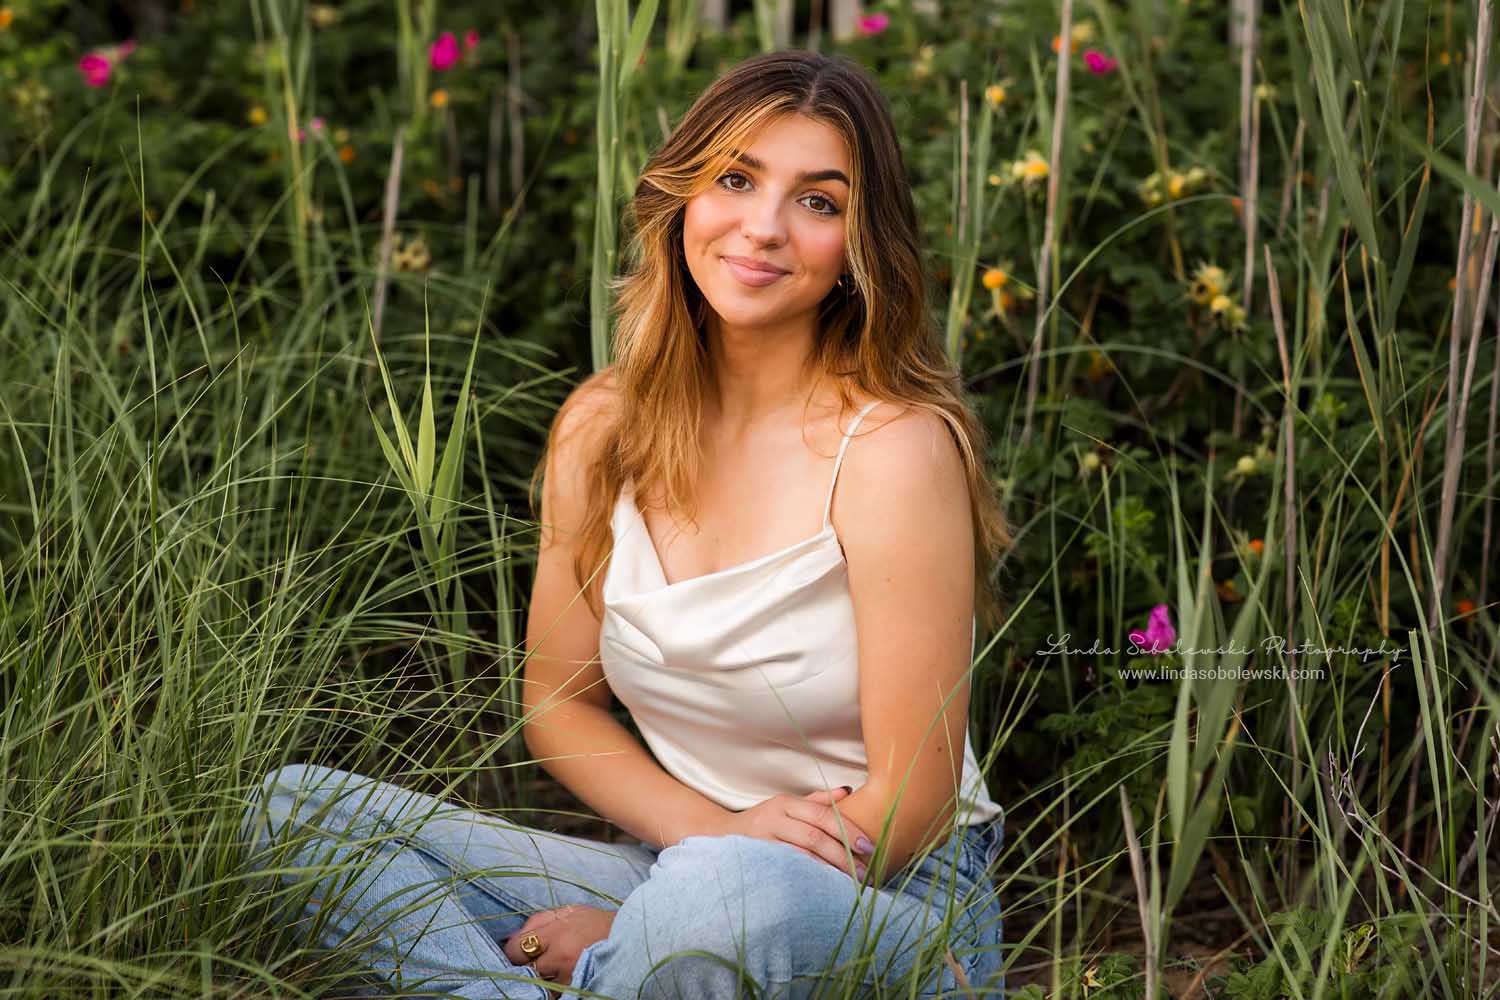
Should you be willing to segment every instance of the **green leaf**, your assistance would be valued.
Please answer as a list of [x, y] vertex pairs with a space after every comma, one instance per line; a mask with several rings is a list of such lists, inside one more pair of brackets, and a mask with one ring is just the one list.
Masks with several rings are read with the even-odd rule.
[[416, 493], [407, 473], [405, 466], [389, 438], [381, 427], [372, 409], [371, 411], [372, 424], [383, 452], [402, 486], [415, 504], [416, 498]]
[[643, 51], [656, 17], [659, 0], [643, 0], [631, 22], [629, 35], [620, 70], [620, 88], [623, 92], [629, 85]]
[[477, 325], [469, 359], [459, 394], [458, 403], [446, 442], [433, 491], [431, 514], [439, 539], [443, 538], [447, 517], [457, 501], [458, 484], [466, 440], [464, 431], [467, 420], [470, 389], [484, 313], [484, 299], [480, 307], [481, 324]]
[[[424, 349], [426, 356], [418, 434], [416, 469], [416, 482], [421, 493], [426, 494], [431, 491], [435, 451], [435, 420], [433, 408], [430, 363], [430, 343], [428, 331], [424, 326]], [[423, 510], [428, 508], [424, 501]], [[424, 302], [424, 321], [426, 311]]]
[[[374, 334], [373, 325], [366, 305], [367, 329], [370, 334], [373, 348], [391, 411], [401, 455], [405, 460], [405, 469], [413, 471], [416, 467], [416, 459], [390, 377]], [[403, 482], [407, 478], [403, 472]]]

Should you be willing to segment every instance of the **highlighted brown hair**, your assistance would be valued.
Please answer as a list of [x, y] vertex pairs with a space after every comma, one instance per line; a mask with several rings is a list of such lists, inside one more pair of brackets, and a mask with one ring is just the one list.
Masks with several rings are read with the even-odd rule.
[[[702, 402], [712, 384], [704, 330], [706, 303], [688, 269], [682, 245], [686, 201], [713, 183], [760, 128], [786, 115], [800, 115], [828, 125], [844, 138], [852, 168], [846, 227], [847, 291], [836, 286], [824, 300], [809, 365], [830, 376], [841, 401], [840, 427], [855, 407], [851, 386], [867, 395], [940, 415], [954, 437], [966, 470], [974, 529], [976, 612], [986, 628], [998, 628], [1003, 608], [990, 571], [1012, 536], [986, 467], [987, 434], [969, 405], [929, 309], [915, 205], [888, 107], [869, 73], [846, 59], [792, 49], [754, 57], [737, 64], [710, 85], [644, 167], [626, 216], [628, 270], [615, 281], [613, 363], [588, 381], [609, 389], [611, 404], [587, 473], [588, 500], [575, 569], [590, 607], [602, 618], [601, 585], [612, 545], [610, 515], [624, 481], [633, 481], [638, 496], [660, 496], [669, 509], [693, 513], [699, 461], [698, 432]], [[545, 460], [532, 478], [532, 511]]]

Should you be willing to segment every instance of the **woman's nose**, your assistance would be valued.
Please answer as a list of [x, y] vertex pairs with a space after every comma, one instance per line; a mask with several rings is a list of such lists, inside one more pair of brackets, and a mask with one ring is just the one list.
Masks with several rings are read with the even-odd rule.
[[742, 220], [742, 232], [758, 245], [774, 244], [782, 241], [785, 237], [785, 225], [782, 217], [780, 204], [772, 199], [752, 199], [752, 203], [746, 206]]

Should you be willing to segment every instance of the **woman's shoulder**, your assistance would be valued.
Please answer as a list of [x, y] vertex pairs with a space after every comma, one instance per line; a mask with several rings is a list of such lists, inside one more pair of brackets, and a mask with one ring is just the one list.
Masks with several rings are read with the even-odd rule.
[[553, 436], [557, 444], [566, 447], [576, 447], [598, 438], [616, 411], [617, 396], [613, 369], [608, 367], [591, 375], [570, 391], [555, 415]]
[[892, 424], [909, 424], [922, 422], [924, 417], [936, 420], [935, 416], [906, 401], [880, 398], [860, 391], [850, 390], [851, 407], [841, 413], [840, 426], [847, 429], [854, 421], [855, 416], [862, 414], [854, 433], [855, 437], [866, 437]]
[[846, 428], [852, 423], [854, 415], [864, 413], [851, 438], [848, 460], [855, 475], [864, 474], [876, 477], [908, 475], [915, 468], [937, 471], [958, 458], [958, 451], [947, 421], [938, 413], [910, 401], [884, 399], [857, 393], [853, 395], [854, 410], [843, 419]]

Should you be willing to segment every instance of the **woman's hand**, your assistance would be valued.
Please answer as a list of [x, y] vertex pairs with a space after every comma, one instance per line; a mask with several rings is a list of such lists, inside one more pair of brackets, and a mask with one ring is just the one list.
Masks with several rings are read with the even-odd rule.
[[[732, 814], [722, 833], [748, 836], [785, 843], [862, 881], [865, 877], [868, 860], [874, 849], [873, 842], [864, 831], [835, 811], [833, 804], [853, 793], [847, 785], [829, 791], [817, 790], [801, 797], [779, 794], [743, 811]], [[849, 839], [848, 846], [855, 857], [854, 870], [850, 870], [840, 826], [840, 819]]]
[[[570, 984], [578, 957], [587, 946], [608, 937], [616, 912], [579, 904], [574, 904], [555, 909], [539, 911], [529, 917], [520, 930], [502, 943], [502, 952], [516, 965], [532, 964], [541, 978], [554, 982]], [[534, 959], [527, 957], [521, 950], [520, 943], [529, 933], [536, 933], [543, 947], [543, 952]], [[549, 990], [550, 997], [561, 997], [561, 991]]]

